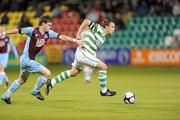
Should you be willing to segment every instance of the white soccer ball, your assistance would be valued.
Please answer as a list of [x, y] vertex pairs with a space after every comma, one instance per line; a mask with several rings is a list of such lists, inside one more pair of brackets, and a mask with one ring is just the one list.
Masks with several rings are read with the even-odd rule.
[[131, 92], [126, 92], [124, 95], [124, 102], [127, 104], [131, 104], [135, 103], [135, 94]]

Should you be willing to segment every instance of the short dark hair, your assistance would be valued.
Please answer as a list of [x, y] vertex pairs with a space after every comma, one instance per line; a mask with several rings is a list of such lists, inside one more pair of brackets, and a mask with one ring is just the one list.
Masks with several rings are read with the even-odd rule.
[[109, 19], [105, 19], [102, 23], [101, 26], [105, 28], [105, 26], [109, 26], [109, 25], [111, 22], [114, 23], [113, 21]]
[[52, 20], [50, 16], [41, 16], [39, 20], [39, 25], [43, 25], [41, 24], [44, 23], [52, 22]]

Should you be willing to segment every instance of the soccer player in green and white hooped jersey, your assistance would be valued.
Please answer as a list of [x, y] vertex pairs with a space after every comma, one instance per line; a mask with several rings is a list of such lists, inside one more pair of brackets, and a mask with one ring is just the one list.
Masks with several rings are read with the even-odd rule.
[[[86, 18], [80, 26], [76, 37], [76, 38], [81, 39], [85, 42], [84, 43], [83, 45], [78, 47], [75, 54], [75, 58], [73, 63], [72, 64], [72, 68], [69, 70], [64, 71], [56, 77], [52, 79], [47, 80], [46, 93], [48, 95], [50, 91], [53, 87], [55, 84], [60, 83], [66, 79], [70, 77], [74, 76], [79, 73], [84, 65], [89, 65], [87, 66], [94, 67], [98, 72], [98, 76], [101, 89], [100, 91], [100, 95], [103, 96], [112, 96], [116, 95], [116, 92], [114, 91], [109, 90], [106, 86], [107, 82], [107, 65], [96, 57], [94, 54], [95, 54], [97, 49], [103, 44], [105, 40], [105, 36], [110, 35], [115, 31], [115, 25], [113, 21], [105, 19], [102, 25], [101, 25], [87, 19]], [[82, 39], [81, 36], [80, 38], [81, 33], [89, 28], [89, 32], [86, 32]]]

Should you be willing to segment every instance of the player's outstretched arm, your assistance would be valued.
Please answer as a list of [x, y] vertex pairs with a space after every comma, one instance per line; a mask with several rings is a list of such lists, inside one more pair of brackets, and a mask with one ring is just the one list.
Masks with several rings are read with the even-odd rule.
[[68, 36], [64, 35], [60, 35], [59, 38], [60, 39], [64, 40], [65, 41], [69, 41], [74, 42], [78, 45], [83, 45], [83, 41], [82, 40], [78, 40], [74, 38], [72, 38]]
[[76, 38], [79, 39], [81, 38], [80, 35], [83, 30], [84, 32], [84, 28], [85, 30], [88, 26], [89, 28], [90, 22], [91, 24], [91, 21], [87, 19], [85, 19], [80, 26], [77, 33]]
[[17, 29], [11, 29], [13, 30], [9, 30], [5, 32], [1, 33], [0, 34], [8, 35], [9, 34], [14, 34], [19, 33], [19, 30]]
[[15, 29], [12, 29], [5, 32], [1, 33], [0, 34], [8, 35], [9, 34], [16, 34], [17, 33], [22, 34], [31, 35], [34, 28], [30, 27], [24, 27], [26, 28], [21, 28], [17, 29], [19, 28]]

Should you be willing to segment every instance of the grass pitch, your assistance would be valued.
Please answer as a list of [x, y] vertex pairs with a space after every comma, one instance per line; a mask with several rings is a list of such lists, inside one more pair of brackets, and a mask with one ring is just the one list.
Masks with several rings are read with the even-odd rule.
[[[30, 94], [38, 76], [38, 74], [31, 74], [26, 84], [25, 84], [11, 96], [12, 105], [7, 105], [2, 101], [0, 101], [0, 120], [180, 120], [180, 68], [176, 67], [127, 67], [109, 66], [108, 77], [108, 88], [109, 88], [118, 92], [117, 96], [111, 97], [101, 97], [99, 94], [99, 87], [96, 70], [94, 72], [92, 81], [89, 85], [83, 81], [83, 75], [82, 73], [76, 77], [67, 80], [59, 84], [57, 84], [51, 92], [49, 96], [47, 96], [45, 101], [40, 101], [38, 100]], [[123, 100], [123, 94], [128, 91], [131, 91], [135, 93], [136, 97], [136, 103], [131, 105], [124, 104]], [[70, 68], [70, 66], [63, 66], [57, 65], [48, 67], [52, 72], [52, 76], [55, 76], [64, 70]], [[16, 70], [8, 69], [7, 72], [10, 79], [12, 81], [17, 78], [19, 73], [19, 69]], [[4, 86], [0, 90], [0, 95], [7, 90]], [[44, 87], [41, 91], [44, 93]]]

